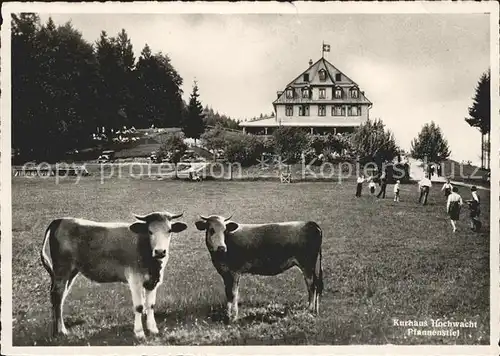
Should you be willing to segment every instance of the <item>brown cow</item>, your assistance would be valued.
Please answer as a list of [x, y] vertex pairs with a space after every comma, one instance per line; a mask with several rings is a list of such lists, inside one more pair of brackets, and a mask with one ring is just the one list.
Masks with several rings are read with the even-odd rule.
[[136, 337], [145, 338], [141, 317], [144, 311], [147, 317], [147, 329], [155, 335], [158, 331], [154, 315], [154, 308], [157, 290], [163, 279], [163, 272], [169, 256], [169, 247], [172, 233], [178, 233], [188, 228], [184, 222], [171, 222], [184, 214], [171, 214], [167, 212], [154, 212], [144, 216], [134, 215], [139, 221], [133, 223], [115, 222], [98, 222], [69, 217], [53, 220], [47, 228], [41, 251], [41, 262], [51, 277], [52, 330], [53, 334], [68, 334], [63, 319], [63, 303], [76, 276], [80, 273], [91, 280], [100, 283], [122, 282], [128, 284], [131, 292], [135, 315], [134, 330]]
[[[219, 216], [213, 215], [209, 217], [200, 216], [201, 220], [195, 223], [198, 230], [205, 231], [206, 244], [214, 266], [223, 279], [227, 300], [226, 321], [238, 319], [238, 311], [239, 278], [243, 274], [249, 274], [269, 276], [279, 274], [295, 266], [300, 268], [304, 276], [308, 291], [309, 301], [308, 310], [319, 313], [319, 298], [323, 289], [323, 281], [321, 261], [322, 230], [317, 223], [310, 221], [297, 221], [263, 224], [239, 224]], [[233, 308], [234, 316], [230, 315]]]

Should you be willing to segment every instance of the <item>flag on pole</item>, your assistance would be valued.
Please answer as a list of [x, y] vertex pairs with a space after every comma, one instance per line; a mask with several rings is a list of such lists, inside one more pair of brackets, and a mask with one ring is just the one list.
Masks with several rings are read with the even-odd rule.
[[323, 44], [323, 52], [330, 52], [330, 45], [328, 44]]

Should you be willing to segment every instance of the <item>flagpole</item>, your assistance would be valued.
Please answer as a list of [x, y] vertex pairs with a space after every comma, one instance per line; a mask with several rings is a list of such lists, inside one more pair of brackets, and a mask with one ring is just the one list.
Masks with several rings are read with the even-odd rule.
[[323, 39], [322, 46], [322, 58], [324, 58], [324, 41]]

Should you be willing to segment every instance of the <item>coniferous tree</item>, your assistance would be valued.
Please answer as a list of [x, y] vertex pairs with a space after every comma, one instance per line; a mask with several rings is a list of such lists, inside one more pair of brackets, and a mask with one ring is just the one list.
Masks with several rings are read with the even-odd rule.
[[168, 56], [160, 53], [153, 55], [147, 44], [142, 51], [136, 66], [136, 90], [135, 97], [141, 110], [137, 113], [138, 119], [142, 124], [141, 127], [144, 127], [153, 125], [157, 127], [179, 127], [182, 119], [183, 108], [182, 93], [182, 79], [172, 65]]
[[478, 129], [481, 134], [481, 162], [482, 168], [486, 168], [489, 169], [490, 153], [490, 141], [491, 119], [491, 111], [490, 104], [491, 100], [490, 85], [490, 72], [488, 69], [488, 72], [484, 73], [481, 77], [476, 88], [472, 106], [469, 109], [470, 118], [465, 118], [465, 120], [469, 125]]
[[183, 131], [186, 137], [195, 139], [195, 143], [200, 137], [205, 130], [204, 115], [202, 104], [199, 100], [199, 96], [197, 83], [195, 81], [193, 89], [185, 115], [182, 126]]
[[33, 144], [37, 138], [37, 134], [43, 126], [42, 122], [36, 119], [36, 113], [40, 104], [40, 100], [36, 97], [39, 93], [38, 77], [39, 73], [38, 50], [39, 46], [37, 42], [40, 28], [40, 20], [38, 14], [28, 13], [22, 13], [18, 15], [12, 13], [11, 29], [12, 27], [11, 54], [12, 78], [12, 143], [13, 147], [21, 157], [29, 157], [36, 149]]
[[56, 27], [51, 18], [45, 25], [40, 25], [37, 15], [27, 14], [13, 17], [12, 59], [13, 69], [13, 147], [27, 159], [35, 159], [52, 160], [56, 159], [72, 148], [82, 148], [89, 144], [92, 131], [97, 119], [95, 103], [96, 97], [95, 89], [97, 82], [97, 66], [92, 46], [82, 38], [81, 33], [74, 29], [70, 23]]

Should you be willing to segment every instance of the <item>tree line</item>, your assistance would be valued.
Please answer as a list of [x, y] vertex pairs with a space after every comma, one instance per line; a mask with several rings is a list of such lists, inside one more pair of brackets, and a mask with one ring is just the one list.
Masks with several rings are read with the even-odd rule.
[[[131, 41], [124, 29], [115, 36], [110, 36], [103, 30], [95, 43], [90, 43], [83, 38], [81, 33], [69, 22], [63, 25], [56, 25], [50, 17], [46, 23], [41, 23], [39, 16], [33, 13], [23, 13], [12, 16], [12, 134], [13, 151], [18, 155], [27, 159], [55, 159], [74, 149], [93, 147], [92, 137], [94, 133], [109, 132], [132, 127], [137, 129], [152, 127], [182, 127], [186, 137], [199, 138], [206, 124], [196, 82], [188, 104], [183, 101], [182, 78], [172, 64], [168, 55], [161, 52], [154, 52], [146, 43], [136, 59]], [[223, 126], [238, 124], [233, 120], [226, 118], [220, 121]]]

